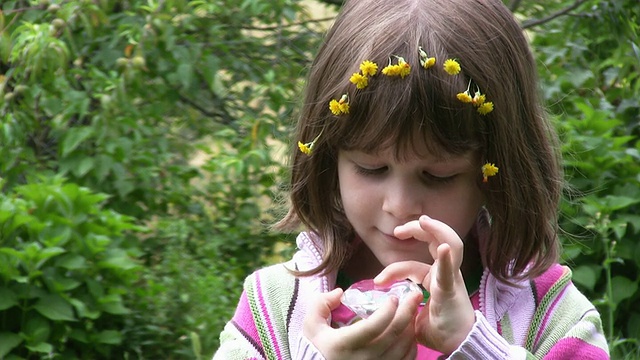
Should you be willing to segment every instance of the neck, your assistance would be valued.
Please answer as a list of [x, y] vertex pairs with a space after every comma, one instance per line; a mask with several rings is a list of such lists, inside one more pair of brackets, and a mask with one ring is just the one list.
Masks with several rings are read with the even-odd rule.
[[361, 242], [354, 250], [349, 260], [345, 265], [342, 270], [348, 279], [354, 282], [366, 279], [371, 279], [381, 272], [384, 268], [367, 246]]

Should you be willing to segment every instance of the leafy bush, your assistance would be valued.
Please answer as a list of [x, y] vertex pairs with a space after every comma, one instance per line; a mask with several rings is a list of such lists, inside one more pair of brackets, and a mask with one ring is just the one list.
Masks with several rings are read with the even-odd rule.
[[[274, 218], [263, 209], [277, 189], [276, 180], [281, 178], [273, 137], [283, 138], [302, 67], [308, 62], [307, 53], [318, 41], [297, 1], [229, 0], [216, 2], [177, 0], [157, 2], [139, 1], [16, 1], [0, 2], [0, 163], [0, 175], [5, 181], [1, 190], [9, 192], [33, 181], [35, 175], [64, 176], [69, 183], [109, 195], [102, 204], [105, 208], [133, 218], [133, 223], [149, 228], [147, 234], [132, 233], [140, 252], [141, 276], [125, 299], [131, 313], [122, 324], [121, 353], [139, 357], [190, 358], [196, 353], [212, 354], [223, 322], [230, 317], [241, 290], [240, 282], [247, 272], [263, 263], [278, 238], [263, 227]], [[201, 151], [205, 157], [205, 165], [193, 163]], [[194, 349], [191, 338], [200, 340], [200, 350]], [[0, 331], [14, 332], [12, 328], [3, 327]]]
[[635, 0], [612, 0], [587, 3], [563, 21], [549, 22], [543, 27], [535, 28], [532, 45], [540, 61], [539, 71], [544, 82], [544, 95], [550, 109], [555, 114], [557, 127], [561, 134], [566, 172], [570, 187], [562, 209], [561, 226], [563, 230], [564, 251], [563, 258], [574, 270], [574, 282], [596, 304], [602, 315], [605, 333], [610, 342], [613, 358], [640, 358], [640, 312], [637, 305], [640, 300], [640, 202], [640, 74], [640, 11]]
[[107, 196], [65, 182], [59, 178], [49, 178], [16, 187], [9, 193], [0, 195], [0, 230], [2, 234], [0, 252], [0, 316], [2, 323], [0, 338], [0, 357], [11, 358], [9, 354], [24, 358], [61, 356], [68, 359], [81, 359], [112, 356], [112, 347], [119, 345], [125, 335], [120, 330], [129, 311], [125, 304], [125, 296], [138, 279], [140, 267], [134, 260], [138, 250], [127, 240], [125, 232], [138, 229], [129, 218], [102, 207]]

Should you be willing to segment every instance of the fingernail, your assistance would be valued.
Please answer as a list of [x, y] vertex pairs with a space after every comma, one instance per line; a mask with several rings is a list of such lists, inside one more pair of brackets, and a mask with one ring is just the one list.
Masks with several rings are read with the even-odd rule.
[[398, 305], [399, 303], [399, 298], [397, 296], [391, 295], [390, 297], [389, 295], [389, 300], [393, 302], [394, 305]]

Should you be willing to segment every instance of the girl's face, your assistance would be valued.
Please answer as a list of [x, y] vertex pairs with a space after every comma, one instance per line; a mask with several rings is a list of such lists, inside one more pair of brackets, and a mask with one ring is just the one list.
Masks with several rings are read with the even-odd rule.
[[[423, 214], [446, 223], [464, 239], [472, 227], [483, 201], [481, 192], [477, 184], [481, 175], [479, 160], [473, 152], [443, 159], [432, 156], [423, 156], [413, 155], [402, 161], [394, 157], [393, 149], [389, 149], [373, 154], [365, 153], [361, 151], [339, 151], [338, 172], [341, 198], [346, 216], [358, 235], [380, 264], [368, 264], [372, 276], [389, 264], [400, 261], [413, 260], [431, 264], [433, 260], [428, 251], [428, 244], [414, 239], [401, 240], [393, 236], [395, 227], [416, 219]], [[426, 149], [418, 149], [422, 155], [426, 153]]]

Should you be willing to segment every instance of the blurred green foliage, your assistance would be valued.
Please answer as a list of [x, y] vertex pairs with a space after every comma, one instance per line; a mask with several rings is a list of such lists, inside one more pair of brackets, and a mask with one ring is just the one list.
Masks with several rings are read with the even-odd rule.
[[[209, 358], [217, 347], [219, 331], [232, 314], [246, 274], [278, 255], [276, 244], [292, 244], [291, 236], [270, 232], [268, 226], [278, 219], [282, 184], [287, 183], [286, 154], [305, 72], [328, 24], [320, 2], [292, 0], [124, 0], [3, 1], [0, 7], [0, 311], [0, 359], [63, 358]], [[544, 87], [544, 98], [562, 136], [566, 175], [570, 185], [562, 213], [563, 260], [574, 268], [574, 281], [601, 310], [614, 358], [640, 358], [639, 270], [640, 266], [640, 129], [640, 47], [638, 39], [640, 9], [636, 0], [507, 1], [530, 35]]]

